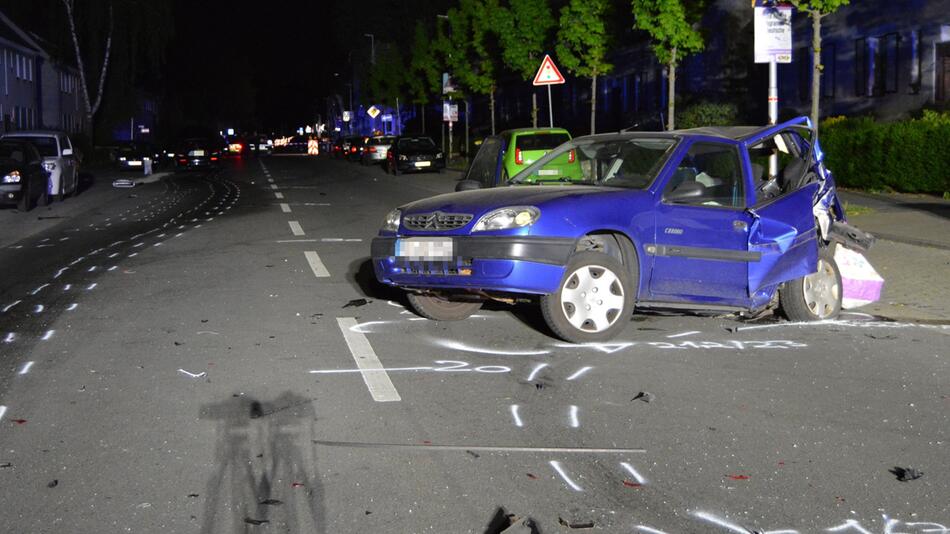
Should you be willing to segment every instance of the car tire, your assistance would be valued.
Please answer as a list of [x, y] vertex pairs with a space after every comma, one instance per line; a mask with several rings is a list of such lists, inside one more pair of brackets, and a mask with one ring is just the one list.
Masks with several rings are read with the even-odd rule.
[[46, 189], [44, 189], [37, 198], [36, 205], [44, 207], [51, 204], [51, 197]]
[[466, 319], [479, 310], [482, 306], [482, 302], [463, 301], [453, 300], [437, 295], [427, 294], [407, 293], [409, 304], [417, 314], [428, 319], [438, 321], [457, 321]]
[[[546, 323], [556, 336], [571, 343], [603, 342], [615, 337], [626, 327], [634, 308], [636, 285], [627, 269], [613, 257], [600, 252], [584, 251], [574, 255], [567, 264], [564, 275], [556, 293], [541, 296], [541, 310]], [[596, 298], [603, 295], [610, 295], [610, 298]], [[582, 303], [587, 310], [580, 310]]]
[[834, 319], [840, 314], [843, 295], [843, 286], [839, 269], [834, 259], [832, 247], [822, 247], [819, 252], [818, 268], [816, 272], [785, 283], [779, 290], [779, 304], [785, 316], [791, 321], [802, 322]]

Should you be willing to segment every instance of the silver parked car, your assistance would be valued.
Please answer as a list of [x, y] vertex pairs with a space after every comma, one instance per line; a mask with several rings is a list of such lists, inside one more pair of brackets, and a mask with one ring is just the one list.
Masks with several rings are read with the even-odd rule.
[[361, 164], [365, 165], [378, 164], [386, 161], [388, 151], [396, 137], [393, 136], [378, 136], [368, 138], [365, 142], [361, 156]]
[[49, 173], [48, 192], [51, 199], [60, 200], [66, 196], [77, 192], [79, 184], [79, 167], [80, 155], [65, 132], [59, 131], [21, 131], [2, 135], [1, 139], [7, 139], [23, 141], [34, 145], [39, 152], [42, 159], [43, 168]]

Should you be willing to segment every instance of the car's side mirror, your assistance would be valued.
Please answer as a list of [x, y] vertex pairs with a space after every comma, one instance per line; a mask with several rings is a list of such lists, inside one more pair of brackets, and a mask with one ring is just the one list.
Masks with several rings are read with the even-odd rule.
[[483, 188], [481, 182], [474, 180], [462, 180], [457, 183], [455, 190], [458, 192], [463, 191], [475, 190]]
[[706, 187], [702, 184], [694, 181], [688, 181], [680, 184], [672, 191], [664, 195], [664, 200], [673, 203], [689, 203], [704, 196]]
[[66, 157], [71, 156], [73, 156], [74, 153], [72, 149], [67, 148], [62, 150], [62, 156]]

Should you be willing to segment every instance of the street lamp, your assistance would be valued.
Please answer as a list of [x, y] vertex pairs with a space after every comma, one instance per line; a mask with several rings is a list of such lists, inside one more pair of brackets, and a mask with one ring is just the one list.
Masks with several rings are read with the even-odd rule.
[[375, 40], [374, 38], [374, 34], [367, 33], [363, 36], [370, 38], [371, 42], [371, 64], [375, 65], [375, 48], [374, 44]]

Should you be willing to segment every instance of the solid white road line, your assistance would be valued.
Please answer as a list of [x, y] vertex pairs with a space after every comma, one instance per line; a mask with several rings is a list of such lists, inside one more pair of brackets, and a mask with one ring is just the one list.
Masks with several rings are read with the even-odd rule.
[[305, 251], [305, 256], [315, 276], [319, 278], [331, 276], [317, 253], [314, 251]]
[[290, 213], [291, 211], [289, 204], [285, 203], [280, 203], [280, 205], [282, 212], [286, 213]]
[[337, 322], [356, 364], [361, 370], [378, 372], [362, 372], [362, 378], [374, 400], [378, 402], [386, 402], [401, 401], [401, 398], [395, 388], [389, 376], [385, 371], [379, 372], [383, 367], [367, 338], [361, 333], [351, 329], [358, 324], [357, 319], [350, 317], [339, 317]]
[[288, 221], [289, 225], [294, 236], [301, 236], [306, 235], [302, 228], [298, 221]]

